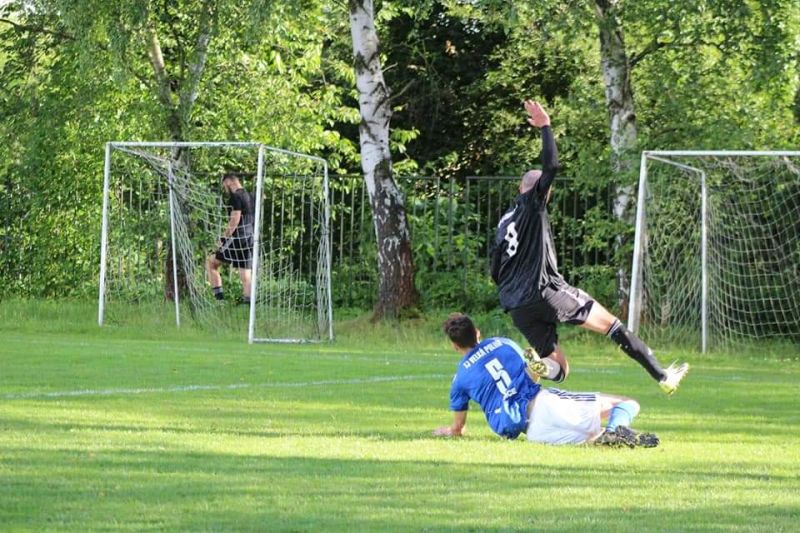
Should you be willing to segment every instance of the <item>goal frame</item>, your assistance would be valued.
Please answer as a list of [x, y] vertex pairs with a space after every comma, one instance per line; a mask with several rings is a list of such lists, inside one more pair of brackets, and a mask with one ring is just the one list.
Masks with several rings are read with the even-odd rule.
[[[237, 147], [257, 149], [256, 198], [254, 215], [255, 219], [251, 294], [258, 294], [261, 223], [261, 213], [263, 200], [264, 160], [267, 153], [281, 154], [311, 160], [321, 164], [323, 169], [323, 199], [324, 217], [321, 232], [321, 242], [325, 272], [323, 279], [328, 296], [324, 309], [318, 309], [318, 313], [324, 313], [327, 324], [327, 331], [322, 335], [329, 340], [333, 340], [332, 284], [331, 280], [332, 254], [330, 234], [330, 198], [328, 167], [327, 161], [320, 157], [269, 146], [260, 142], [245, 141], [155, 142], [106, 142], [105, 147], [102, 210], [100, 270], [98, 306], [98, 325], [103, 327], [105, 315], [106, 279], [107, 269], [109, 201], [112, 155], [115, 148], [149, 148]], [[293, 343], [320, 342], [316, 340], [288, 338], [261, 338], [255, 336], [256, 298], [251, 298], [248, 323], [248, 343]], [[172, 187], [172, 169], [168, 168], [170, 229], [172, 253], [175, 258], [175, 218], [174, 197]], [[179, 290], [174, 293], [176, 327], [181, 326]], [[172, 273], [174, 286], [178, 288], [178, 261], [172, 260]]]
[[708, 279], [707, 256], [708, 251], [707, 232], [708, 215], [707, 206], [706, 171], [688, 164], [670, 159], [672, 157], [682, 157], [686, 158], [710, 156], [715, 157], [800, 157], [800, 151], [748, 151], [714, 150], [656, 150], [652, 151], [643, 151], [641, 155], [636, 209], [634, 245], [631, 274], [631, 289], [629, 297], [629, 305], [628, 328], [634, 332], [638, 331], [642, 311], [643, 289], [642, 269], [646, 248], [646, 211], [645, 207], [648, 172], [648, 161], [655, 161], [689, 171], [697, 173], [700, 179], [701, 211], [700, 215], [701, 293], [701, 351], [706, 354], [708, 347]]

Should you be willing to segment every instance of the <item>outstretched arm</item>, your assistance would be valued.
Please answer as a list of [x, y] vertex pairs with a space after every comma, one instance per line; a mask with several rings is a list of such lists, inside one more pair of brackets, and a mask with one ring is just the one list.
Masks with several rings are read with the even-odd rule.
[[437, 429], [433, 432], [434, 436], [451, 436], [449, 437], [463, 436], [467, 415], [467, 411], [455, 411], [453, 423], [451, 426], [444, 426]]
[[550, 125], [550, 119], [548, 114], [540, 104], [531, 100], [526, 100], [524, 104], [525, 109], [529, 116], [528, 121], [531, 125], [541, 130], [543, 148], [542, 151], [542, 174], [537, 184], [537, 188], [538, 192], [543, 193], [547, 191], [555, 177], [558, 167], [558, 154], [553, 134]]

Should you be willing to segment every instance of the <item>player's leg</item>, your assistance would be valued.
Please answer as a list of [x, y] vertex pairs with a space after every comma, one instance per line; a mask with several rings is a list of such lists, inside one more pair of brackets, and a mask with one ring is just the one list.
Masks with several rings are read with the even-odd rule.
[[529, 366], [537, 365], [533, 371], [543, 378], [562, 383], [569, 375], [569, 367], [566, 357], [558, 345], [558, 340], [555, 321], [547, 321], [547, 317], [542, 315], [542, 309], [539, 309], [541, 302], [509, 311], [513, 322], [529, 343], [534, 352], [526, 350], [525, 355]]
[[242, 285], [242, 303], [250, 303], [251, 293], [251, 276], [252, 272], [250, 268], [238, 268], [239, 274]]
[[664, 368], [659, 364], [652, 351], [639, 337], [632, 332], [618, 319], [597, 302], [595, 302], [586, 320], [581, 326], [596, 332], [604, 334], [614, 341], [627, 355], [643, 366], [650, 375], [659, 382], [661, 389], [668, 394], [673, 394], [689, 369], [688, 362], [678, 365], [674, 363]]
[[579, 326], [585, 329], [606, 335], [611, 339], [630, 357], [639, 363], [657, 381], [663, 380], [666, 376], [664, 370], [655, 357], [651, 349], [633, 333], [628, 330], [621, 322], [598, 302], [594, 303], [584, 322]]
[[222, 287], [222, 278], [219, 269], [223, 263], [218, 256], [221, 253], [217, 252], [214, 254], [210, 254], [207, 258], [206, 262], [207, 278], [211, 286], [215, 298], [219, 300], [225, 299]]
[[613, 430], [620, 425], [630, 426], [636, 416], [640, 412], [640, 407], [637, 401], [627, 397], [598, 393], [597, 396], [601, 406], [601, 418], [607, 420], [606, 426], [606, 430]]
[[604, 334], [614, 341], [626, 354], [640, 364], [659, 384], [662, 389], [669, 394], [675, 391], [688, 370], [688, 364], [685, 363], [679, 366], [673, 365], [665, 369], [659, 364], [652, 351], [641, 339], [623, 325], [620, 320], [584, 291], [568, 285], [565, 285], [546, 294], [546, 300], [555, 308], [560, 321], [570, 323], [595, 332]]
[[242, 286], [242, 295], [240, 301], [243, 304], [250, 304], [251, 294], [251, 287], [253, 244], [252, 239], [241, 238], [237, 240], [235, 252], [236, 261]]

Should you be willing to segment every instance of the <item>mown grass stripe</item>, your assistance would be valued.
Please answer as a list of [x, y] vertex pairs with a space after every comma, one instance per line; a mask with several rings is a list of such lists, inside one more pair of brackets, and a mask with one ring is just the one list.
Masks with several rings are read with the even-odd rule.
[[88, 389], [68, 391], [34, 391], [22, 393], [11, 393], [3, 395], [3, 399], [8, 400], [35, 399], [45, 399], [92, 396], [132, 395], [155, 393], [173, 393], [203, 391], [253, 389], [254, 388], [294, 388], [335, 385], [350, 385], [369, 384], [400, 381], [416, 381], [447, 378], [450, 376], [443, 374], [431, 374], [427, 375], [391, 376], [377, 376], [366, 378], [358, 378], [334, 380], [318, 380], [301, 382], [241, 383], [225, 385], [190, 385], [167, 387], [137, 388]]

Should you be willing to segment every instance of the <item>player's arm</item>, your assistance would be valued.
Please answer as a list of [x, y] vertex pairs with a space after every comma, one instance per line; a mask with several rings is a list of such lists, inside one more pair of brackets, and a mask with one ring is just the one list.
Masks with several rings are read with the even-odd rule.
[[228, 224], [224, 232], [223, 237], [227, 239], [231, 237], [238, 226], [241, 219], [242, 214], [242, 210], [232, 210], [230, 214]]
[[434, 436], [443, 436], [452, 437], [463, 436], [465, 428], [466, 420], [468, 411], [464, 410], [465, 411], [455, 411], [453, 422], [450, 426], [444, 426], [437, 429], [433, 432]]
[[237, 228], [241, 219], [244, 206], [241, 199], [237, 194], [233, 194], [231, 198], [231, 211], [229, 217], [228, 224], [222, 236], [221, 240], [224, 241], [228, 239], [233, 235]]
[[536, 186], [537, 190], [540, 194], [544, 194], [548, 189], [552, 183], [556, 175], [559, 165], [557, 148], [550, 124], [550, 120], [549, 116], [542, 106], [537, 102], [526, 100], [524, 104], [525, 110], [529, 115], [528, 122], [533, 126], [540, 129], [542, 137], [542, 153], [541, 157], [542, 167], [542, 174]]

